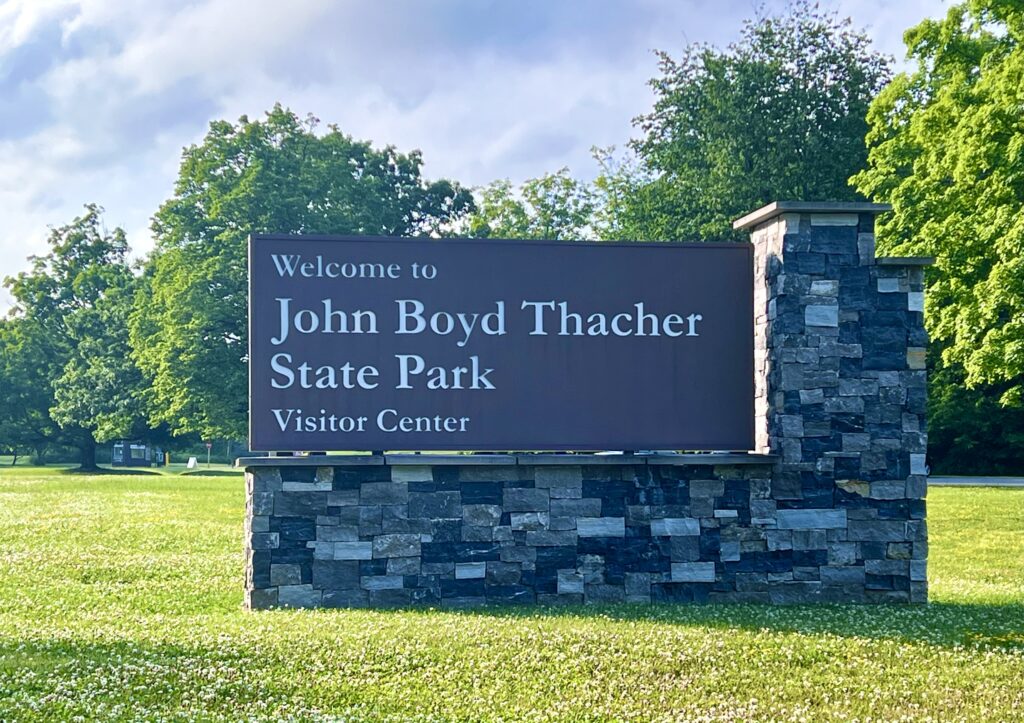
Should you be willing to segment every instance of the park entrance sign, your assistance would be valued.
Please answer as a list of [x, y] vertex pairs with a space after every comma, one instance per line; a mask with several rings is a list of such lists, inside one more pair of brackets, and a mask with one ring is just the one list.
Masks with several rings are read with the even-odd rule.
[[753, 250], [749, 244], [634, 244], [259, 235], [250, 239], [250, 445], [256, 450], [540, 450], [661, 449], [750, 450], [754, 445]]
[[[871, 203], [779, 202], [754, 211], [734, 224], [751, 235], [749, 244], [695, 246], [255, 237], [251, 249], [252, 446], [275, 451], [362, 449], [380, 454], [282, 454], [238, 460], [246, 470], [245, 599], [247, 607], [365, 607], [650, 602], [923, 602], [927, 600], [926, 343], [923, 321], [925, 258], [877, 258], [874, 245], [875, 217], [890, 207]], [[599, 447], [648, 453], [592, 454]], [[443, 449], [480, 450], [489, 454], [444, 454]], [[392, 453], [394, 449], [440, 451], [432, 454]]]

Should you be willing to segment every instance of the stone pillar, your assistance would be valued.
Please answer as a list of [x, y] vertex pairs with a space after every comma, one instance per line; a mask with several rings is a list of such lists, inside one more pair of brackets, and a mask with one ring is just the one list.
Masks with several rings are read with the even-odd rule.
[[750, 229], [755, 252], [755, 378], [756, 452], [780, 455], [772, 480], [772, 497], [778, 502], [779, 528], [803, 529], [827, 538], [828, 566], [821, 568], [821, 581], [863, 586], [867, 599], [926, 601], [926, 410], [925, 333], [923, 325], [923, 269], [931, 260], [875, 258], [874, 216], [891, 208], [881, 204], [777, 202], [739, 219], [734, 227]]

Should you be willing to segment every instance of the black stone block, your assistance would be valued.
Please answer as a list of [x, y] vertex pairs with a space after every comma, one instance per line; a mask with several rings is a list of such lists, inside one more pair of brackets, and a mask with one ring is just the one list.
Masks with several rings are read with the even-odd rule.
[[442, 579], [440, 582], [441, 594], [442, 598], [483, 596], [485, 593], [485, 580], [481, 578], [479, 579], [468, 579], [464, 580], [450, 579]]
[[279, 532], [281, 542], [306, 542], [316, 539], [316, 529], [315, 518], [295, 517], [275, 517], [270, 517], [270, 530]]
[[273, 564], [291, 564], [310, 563], [313, 559], [313, 550], [304, 547], [294, 546], [296, 547], [279, 548], [271, 551], [271, 559]]
[[857, 414], [833, 414], [831, 418], [832, 429], [836, 432], [844, 433], [853, 432], [863, 432], [865, 428], [864, 416]]
[[865, 588], [869, 590], [895, 590], [893, 576], [889, 575], [879, 575], [865, 574]]
[[461, 492], [462, 504], [466, 505], [471, 504], [488, 504], [501, 505], [503, 501], [502, 483], [498, 482], [464, 482], [461, 486]]
[[536, 570], [538, 575], [560, 569], [576, 568], [577, 564], [577, 547], [557, 546], [553, 547], [537, 547]]
[[410, 493], [409, 500], [409, 517], [414, 518], [418, 517], [435, 518], [461, 518], [461, 497], [458, 491], [440, 491], [432, 493]]
[[460, 474], [460, 465], [454, 465], [450, 466], [435, 466], [432, 470], [432, 475], [433, 479], [437, 484], [439, 489], [458, 489]]
[[908, 303], [907, 294], [898, 292], [892, 292], [890, 293], [880, 293], [875, 295], [874, 304], [875, 308], [880, 311], [895, 311], [906, 312]]
[[888, 543], [884, 542], [860, 542], [861, 555], [864, 560], [879, 560], [886, 559], [887, 553], [887, 547]]
[[533, 590], [525, 585], [515, 584], [508, 585], [485, 585], [485, 595], [489, 601], [504, 604], [530, 604], [535, 602], [536, 598]]
[[436, 519], [430, 521], [430, 526], [433, 543], [453, 543], [462, 541], [462, 523], [461, 519]]
[[816, 567], [828, 564], [828, 557], [827, 550], [792, 550], [792, 566], [797, 567]]
[[497, 543], [485, 542], [432, 542], [421, 544], [422, 563], [439, 562], [463, 562], [496, 561], [500, 559], [500, 547]]
[[651, 598], [653, 602], [706, 602], [712, 585], [705, 583], [652, 583], [651, 588]]
[[280, 468], [282, 481], [287, 482], [301, 482], [310, 483], [315, 481], [316, 477], [316, 466], [310, 466], [294, 467], [286, 466]]
[[845, 357], [839, 359], [839, 367], [840, 375], [844, 378], [855, 378], [860, 377], [862, 370], [862, 359], [858, 358], [849, 358]]
[[387, 563], [387, 559], [381, 558], [382, 559], [365, 560], [359, 561], [359, 572], [361, 576], [379, 576], [386, 575]]
[[864, 334], [865, 338], [877, 328], [882, 327], [899, 327], [904, 329], [908, 328], [907, 317], [904, 312], [885, 310], [878, 311], [868, 311], [861, 314], [862, 333]]
[[862, 362], [862, 368], [866, 371], [900, 371], [906, 369], [906, 357], [905, 352], [875, 352], [869, 353], [865, 350], [865, 355]]

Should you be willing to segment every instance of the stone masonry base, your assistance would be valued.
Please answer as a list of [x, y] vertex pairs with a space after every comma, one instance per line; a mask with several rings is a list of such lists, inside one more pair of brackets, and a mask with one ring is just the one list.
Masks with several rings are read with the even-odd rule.
[[732, 455], [748, 464], [713, 464], [715, 455], [691, 464], [579, 455], [590, 464], [564, 464], [574, 458], [563, 457], [555, 464], [529, 464], [527, 455], [503, 464], [452, 463], [431, 465], [385, 464], [383, 457], [358, 457], [360, 464], [337, 463], [273, 466], [273, 457], [247, 467], [246, 603], [249, 608], [300, 607], [478, 606], [484, 604], [630, 602], [922, 602], [926, 600], [924, 500], [893, 500], [868, 486], [835, 486], [828, 498], [815, 498], [816, 507], [772, 497], [772, 457]]

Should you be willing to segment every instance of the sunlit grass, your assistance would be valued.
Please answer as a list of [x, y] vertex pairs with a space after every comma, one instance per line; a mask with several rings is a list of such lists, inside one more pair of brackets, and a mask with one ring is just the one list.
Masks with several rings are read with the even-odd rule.
[[86, 476], [46, 470], [0, 468], [0, 720], [139, 719], [380, 720], [859, 719], [1013, 720], [1024, 715], [1024, 490], [939, 488], [929, 491], [931, 605], [906, 607], [626, 606], [549, 610], [465, 612], [282, 611], [247, 613], [241, 610], [243, 485], [241, 477], [139, 476]]

